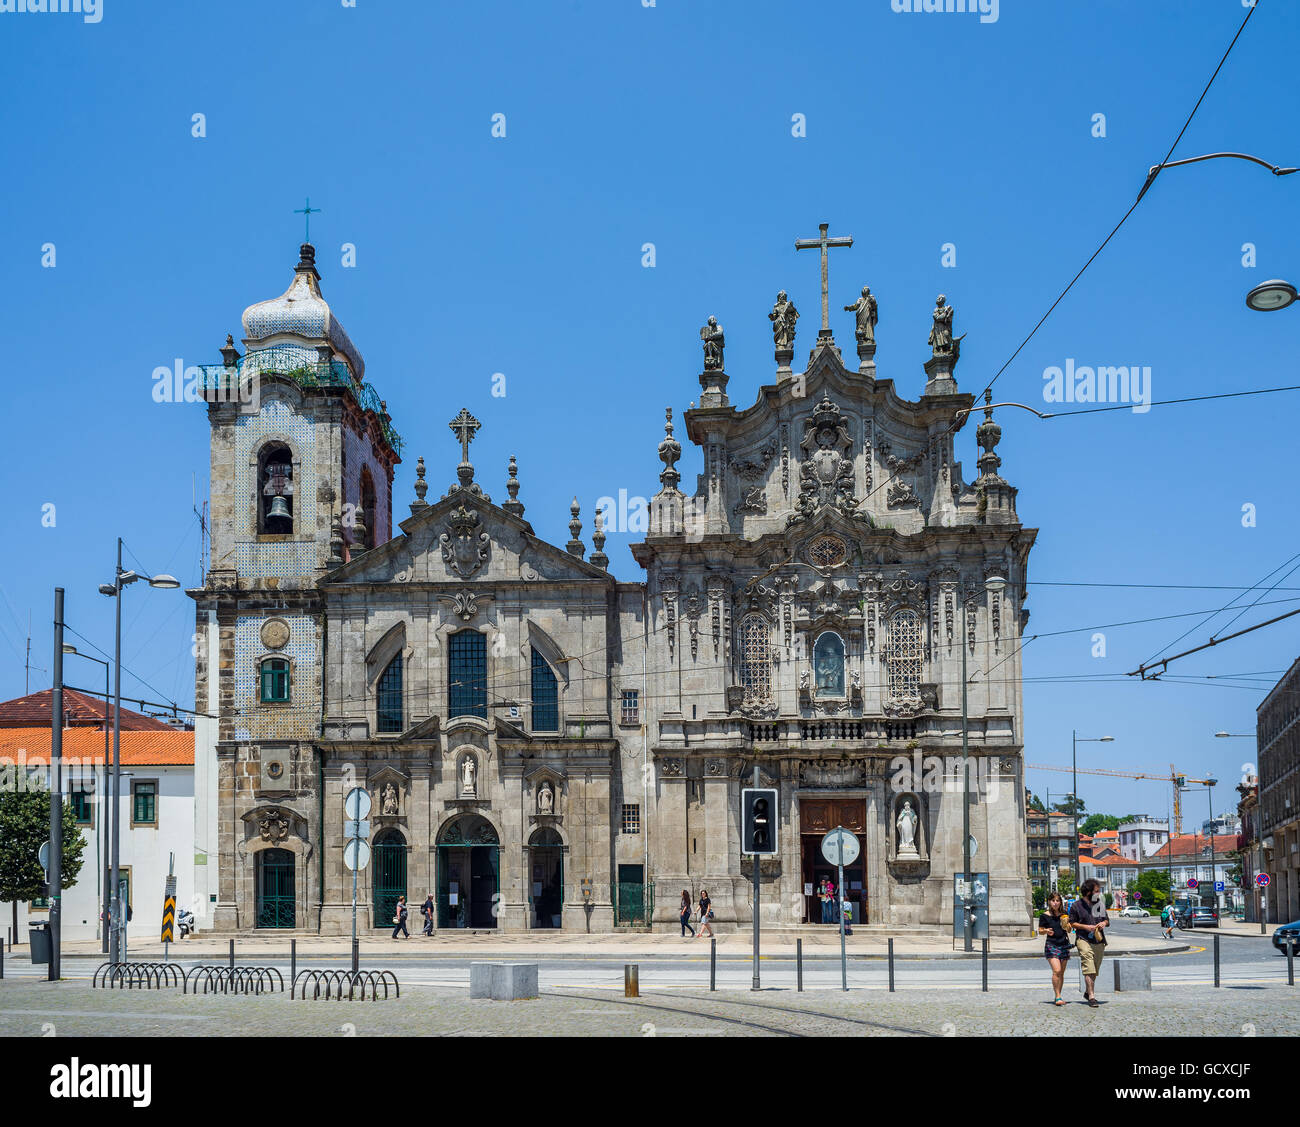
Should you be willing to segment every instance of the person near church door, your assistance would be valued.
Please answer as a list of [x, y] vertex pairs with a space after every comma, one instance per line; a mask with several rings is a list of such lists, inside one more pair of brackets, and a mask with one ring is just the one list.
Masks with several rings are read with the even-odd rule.
[[821, 905], [821, 923], [825, 924], [829, 922], [830, 910], [830, 897], [828, 889], [829, 882], [825, 877], [819, 883], [819, 897]]
[[1072, 926], [1065, 912], [1063, 898], [1058, 891], [1049, 892], [1044, 909], [1039, 918], [1038, 933], [1046, 936], [1044, 953], [1051, 969], [1051, 978], [1057, 1007], [1065, 1005], [1061, 997], [1065, 971], [1070, 954]]
[[1078, 933], [1076, 945], [1080, 955], [1081, 970], [1085, 984], [1085, 1000], [1090, 1007], [1096, 1008], [1099, 1004], [1095, 996], [1095, 982], [1101, 966], [1105, 951], [1106, 938], [1104, 932], [1110, 922], [1100, 892], [1100, 882], [1091, 877], [1081, 885], [1079, 897], [1070, 908], [1069, 918]]
[[397, 939], [399, 931], [403, 933], [406, 938], [410, 938], [406, 923], [408, 912], [405, 896], [400, 895], [395, 908], [393, 939]]
[[435, 904], [431, 893], [426, 895], [426, 899], [422, 906], [421, 910], [425, 920], [423, 934], [427, 936], [432, 936], [434, 923]]
[[701, 924], [700, 930], [695, 934], [694, 938], [702, 937], [707, 932], [710, 937], [714, 936], [711, 925], [713, 918], [711, 903], [707, 890], [702, 890], [699, 902], [699, 916]]
[[695, 931], [690, 922], [692, 907], [690, 895], [687, 890], [682, 890], [679, 916], [681, 927], [681, 937], [685, 937], [688, 929], [691, 933], [692, 939], [695, 935]]

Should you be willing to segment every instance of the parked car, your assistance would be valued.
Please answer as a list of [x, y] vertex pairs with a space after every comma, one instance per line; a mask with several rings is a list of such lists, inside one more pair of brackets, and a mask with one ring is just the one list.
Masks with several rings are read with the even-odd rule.
[[1220, 927], [1219, 915], [1216, 909], [1206, 906], [1197, 906], [1187, 909], [1180, 910], [1175, 918], [1176, 927], [1183, 930], [1199, 927], [1209, 927], [1216, 928]]
[[1132, 917], [1145, 918], [1151, 915], [1147, 910], [1137, 906], [1131, 905], [1118, 912], [1120, 917]]
[[1272, 942], [1279, 952], [1285, 954], [1286, 950], [1288, 937], [1294, 940], [1293, 949], [1296, 954], [1300, 954], [1300, 920], [1277, 927], [1273, 934]]

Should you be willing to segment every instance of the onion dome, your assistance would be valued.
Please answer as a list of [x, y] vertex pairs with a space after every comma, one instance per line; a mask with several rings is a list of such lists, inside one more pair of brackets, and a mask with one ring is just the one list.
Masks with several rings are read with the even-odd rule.
[[251, 352], [273, 347], [280, 351], [286, 347], [296, 350], [301, 347], [303, 364], [315, 364], [320, 358], [320, 348], [326, 345], [346, 362], [355, 380], [359, 383], [364, 380], [364, 362], [342, 326], [334, 316], [320, 289], [320, 276], [315, 267], [315, 251], [313, 245], [304, 243], [300, 249], [300, 259], [289, 287], [280, 297], [250, 305], [243, 313], [244, 343]]

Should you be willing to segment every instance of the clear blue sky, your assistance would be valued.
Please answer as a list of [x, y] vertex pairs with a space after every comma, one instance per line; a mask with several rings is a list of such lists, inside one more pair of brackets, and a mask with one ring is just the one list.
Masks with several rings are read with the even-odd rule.
[[[503, 499], [507, 456], [517, 454], [528, 517], [542, 536], [563, 544], [571, 495], [581, 497], [587, 542], [597, 497], [654, 493], [664, 406], [680, 413], [699, 392], [699, 326], [714, 313], [726, 328], [732, 401], [744, 406], [773, 375], [767, 309], [783, 287], [804, 311], [799, 357], [817, 328], [817, 257], [792, 250], [823, 219], [857, 243], [832, 257], [832, 303], [838, 309], [867, 281], [880, 299], [878, 373], [918, 396], [934, 294], [948, 293], [965, 339], [958, 379], [978, 392], [1133, 200], [1148, 167], [1162, 158], [1246, 11], [1236, 0], [1167, 4], [1002, 2], [995, 24], [965, 14], [894, 14], [888, 0], [815, 4], [609, 0], [459, 4], [286, 0], [196, 5], [107, 0], [99, 24], [71, 15], [0, 14], [0, 130], [7, 159], [0, 283], [8, 423], [3, 468], [6, 552], [0, 566], [0, 697], [21, 694], [27, 614], [32, 612], [34, 664], [49, 669], [52, 586], [66, 587], [69, 624], [109, 650], [112, 604], [94, 591], [111, 573], [117, 534], [144, 567], [198, 580], [198, 537], [190, 489], [206, 494], [207, 424], [202, 407], [154, 403], [151, 374], [159, 364], [211, 362], [245, 306], [285, 289], [303, 232], [297, 209], [310, 194], [324, 291], [361, 352], [408, 445], [394, 495], [403, 515], [420, 453], [439, 492], [452, 480], [457, 453], [446, 423], [463, 404], [485, 422], [472, 453], [484, 486]], [[1004, 410], [1003, 472], [1018, 488], [1021, 519], [1040, 530], [1030, 579], [1063, 583], [1249, 585], [1295, 553], [1294, 393], [1045, 422]], [[997, 385], [997, 396], [1042, 405], [1043, 369], [1056, 363], [1151, 365], [1155, 399], [1296, 383], [1297, 311], [1252, 314], [1242, 296], [1262, 278], [1300, 276], [1299, 176], [1282, 180], [1243, 162], [1219, 161], [1166, 172], [1133, 217]], [[1255, 704], [1296, 653], [1297, 626], [1286, 622], [1179, 664], [1183, 674], [1259, 673], [1258, 685], [1028, 681], [1027, 760], [1068, 764], [1071, 728], [1118, 740], [1084, 746], [1084, 762], [1132, 769], [1178, 767], [1234, 783], [1254, 743], [1211, 739], [1212, 731], [1252, 732]], [[1300, 164], [1293, 75], [1300, 5], [1263, 0], [1174, 156], [1229, 149]], [[182, 594], [135, 589], [126, 596], [125, 691], [192, 704], [192, 602]], [[1219, 607], [1232, 592], [1031, 586], [1029, 634]], [[1198, 622], [1195, 618], [1107, 630], [1107, 658], [1091, 657], [1091, 631], [1040, 639], [1025, 648], [1026, 677], [1120, 675]], [[1080, 787], [1091, 809], [1166, 812], [1167, 786], [1093, 779]], [[640, 579], [624, 533], [612, 532], [607, 549], [620, 578]], [[72, 658], [69, 682], [98, 685], [103, 670]], [[1068, 789], [1068, 775], [1030, 774], [1035, 791]], [[976, 474], [974, 433], [959, 438], [967, 479]], [[339, 266], [342, 243], [357, 245], [357, 267]], [[507, 138], [491, 137], [492, 114], [506, 114]], [[56, 244], [57, 267], [41, 268], [42, 244]], [[851, 354], [851, 315], [833, 322]], [[942, 244], [956, 244], [957, 267], [940, 266]], [[641, 267], [642, 243], [656, 244], [656, 268]], [[1241, 527], [1242, 504], [1257, 506], [1257, 527]], [[206, 114], [206, 138], [191, 137], [192, 114]], [[1274, 596], [1300, 597], [1300, 571]], [[1245, 242], [1257, 244], [1258, 267], [1242, 267]], [[491, 397], [493, 373], [506, 374], [506, 398]], [[807, 137], [790, 136], [794, 113], [806, 115]], [[1247, 613], [1239, 627], [1300, 602]], [[57, 505], [57, 527], [42, 527], [43, 504]], [[700, 460], [689, 450], [681, 468], [692, 483]], [[1106, 138], [1091, 136], [1095, 113], [1106, 114]], [[1199, 643], [1222, 618], [1174, 648]]]

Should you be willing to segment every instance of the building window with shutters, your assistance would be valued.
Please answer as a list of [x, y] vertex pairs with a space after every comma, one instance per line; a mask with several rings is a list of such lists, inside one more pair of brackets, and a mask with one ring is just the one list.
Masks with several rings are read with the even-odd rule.
[[283, 658], [266, 658], [260, 665], [260, 699], [262, 703], [283, 703], [290, 701], [290, 665], [288, 660]]
[[399, 652], [392, 660], [381, 675], [377, 686], [376, 715], [377, 732], [381, 734], [396, 734], [404, 731], [403, 688], [403, 658]]
[[147, 825], [157, 825], [157, 780], [139, 780], [132, 783], [132, 826]]
[[553, 733], [559, 731], [558, 694], [558, 685], [556, 677], [549, 664], [540, 652], [534, 646], [531, 651], [531, 671], [532, 727], [534, 732]]
[[473, 716], [483, 719], [487, 718], [486, 636], [476, 630], [463, 630], [451, 635], [449, 641], [449, 713], [450, 717]]
[[74, 790], [69, 797], [76, 823], [80, 825], [93, 825], [93, 805], [87, 792], [83, 790]]

